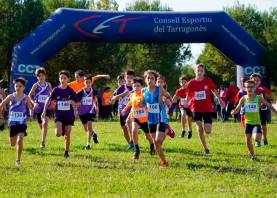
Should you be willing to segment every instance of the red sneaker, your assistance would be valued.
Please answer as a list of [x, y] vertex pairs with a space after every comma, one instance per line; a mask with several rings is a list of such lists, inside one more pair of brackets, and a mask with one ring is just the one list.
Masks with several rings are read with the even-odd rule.
[[172, 138], [174, 138], [176, 135], [175, 131], [171, 128], [169, 124], [166, 124], [167, 135]]
[[164, 168], [163, 169], [168, 167], [168, 162], [166, 161], [162, 162], [162, 160], [159, 165], [160, 168]]

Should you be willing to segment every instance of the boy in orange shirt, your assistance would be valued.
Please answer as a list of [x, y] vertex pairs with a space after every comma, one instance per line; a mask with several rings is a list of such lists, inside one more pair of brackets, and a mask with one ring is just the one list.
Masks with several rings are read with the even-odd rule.
[[112, 96], [110, 87], [106, 87], [105, 89], [104, 87], [104, 91], [102, 96], [102, 100], [103, 118], [106, 119], [110, 117], [112, 120], [112, 113], [111, 115], [112, 109]]
[[152, 138], [150, 134], [149, 127], [147, 121], [147, 114], [148, 114], [146, 105], [144, 104], [143, 99], [142, 89], [143, 85], [143, 79], [138, 77], [137, 77], [133, 79], [133, 88], [134, 92], [130, 96], [130, 100], [126, 106], [122, 111], [122, 114], [125, 115], [130, 107], [131, 107], [130, 117], [132, 121], [132, 131], [131, 129], [132, 138], [135, 148], [135, 152], [133, 158], [135, 160], [139, 160], [140, 150], [138, 143], [138, 129], [141, 128], [144, 132], [146, 138], [149, 142], [150, 146], [150, 154], [153, 155], [154, 153], [154, 146]]

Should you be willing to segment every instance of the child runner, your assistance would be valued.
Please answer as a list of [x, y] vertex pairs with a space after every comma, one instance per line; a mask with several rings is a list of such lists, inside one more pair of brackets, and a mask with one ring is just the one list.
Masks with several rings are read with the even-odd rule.
[[[250, 79], [255, 81], [256, 90], [255, 90], [257, 95], [263, 95], [264, 99], [268, 102], [271, 103], [272, 99], [272, 96], [271, 91], [261, 84], [261, 80], [262, 78], [260, 74], [259, 73], [255, 73], [250, 76]], [[260, 107], [260, 116], [262, 129], [262, 133], [264, 144], [264, 145], [268, 145], [267, 134], [267, 127], [266, 123], [267, 121], [267, 117], [270, 112], [270, 111], [265, 104], [262, 104]], [[261, 144], [260, 142], [256, 142], [256, 146], [260, 148]]]
[[102, 116], [104, 119], [108, 119], [112, 120], [112, 99], [111, 88], [109, 87], [105, 87], [104, 90], [102, 97]]
[[[67, 83], [69, 79], [70, 74], [67, 70], [63, 70], [59, 72], [59, 79], [60, 85], [54, 88], [50, 96], [50, 97], [47, 98], [42, 115], [42, 118], [45, 118], [48, 107], [51, 101], [55, 101], [56, 105], [56, 109], [54, 117], [55, 123], [55, 133], [58, 138], [62, 135], [65, 135], [65, 139], [64, 150], [65, 148], [64, 156], [65, 158], [69, 157], [70, 138], [72, 126], [74, 125], [74, 120], [75, 120], [73, 107], [79, 105], [79, 99], [75, 92], [69, 87]], [[64, 134], [63, 133], [62, 126], [64, 126]]]
[[96, 145], [98, 142], [97, 134], [93, 131], [92, 125], [93, 117], [95, 112], [98, 108], [94, 100], [94, 95], [92, 87], [92, 82], [91, 78], [92, 76], [88, 74], [89, 75], [86, 75], [84, 79], [85, 81], [85, 88], [84, 88], [77, 93], [78, 96], [81, 101], [81, 105], [77, 108], [78, 110], [78, 114], [80, 119], [87, 134], [87, 143], [85, 147], [87, 150], [91, 149], [90, 143], [91, 141], [91, 137], [93, 137], [93, 140]]
[[129, 119], [127, 119], [129, 115], [130, 110], [123, 116], [121, 113], [122, 109], [123, 110], [130, 100], [129, 96], [132, 91], [133, 88], [132, 87], [133, 79], [135, 75], [133, 70], [127, 70], [125, 73], [125, 78], [126, 84], [124, 84], [117, 88], [117, 89], [114, 94], [114, 96], [112, 100], [112, 104], [113, 103], [118, 100], [118, 114], [120, 117], [120, 124], [123, 131], [124, 135], [125, 138], [128, 143], [128, 148], [126, 149], [130, 150], [134, 148], [134, 145], [131, 136], [131, 120]]
[[[157, 86], [158, 86], [162, 87], [166, 92], [167, 90], [167, 85], [165, 77], [162, 75], [160, 73], [157, 79]], [[166, 125], [166, 133], [169, 137], [174, 138], [176, 134], [175, 133], [175, 132], [171, 127], [168, 122]], [[165, 97], [164, 95], [162, 98], [162, 100], [165, 105], [167, 113], [168, 111], [169, 113], [169, 109], [171, 105], [171, 101], [170, 99]], [[168, 92], [166, 93], [169, 95], [171, 95]]]
[[[41, 130], [41, 142], [40, 147], [43, 148], [45, 147], [45, 144], [48, 126], [48, 122], [50, 115], [50, 109], [47, 109], [46, 113], [46, 117], [42, 119], [41, 116], [46, 100], [50, 95], [52, 90], [51, 84], [50, 83], [45, 81], [46, 76], [46, 72], [44, 68], [38, 68], [35, 72], [35, 74], [38, 80], [32, 87], [30, 91], [29, 96], [32, 100], [33, 106], [34, 106], [32, 112], [34, 112]], [[32, 114], [31, 112], [31, 116], [32, 118]]]
[[138, 143], [138, 129], [141, 128], [144, 132], [146, 138], [149, 142], [150, 146], [150, 155], [153, 155], [155, 151], [154, 152], [154, 147], [153, 140], [151, 136], [149, 131], [149, 127], [147, 121], [147, 108], [145, 104], [144, 104], [142, 92], [143, 80], [142, 78], [136, 77], [133, 81], [133, 88], [134, 92], [130, 96], [130, 100], [131, 100], [122, 111], [123, 115], [128, 112], [129, 108], [131, 107], [130, 117], [132, 121], [132, 137], [134, 144], [135, 148], [135, 152], [133, 158], [135, 160], [139, 159], [140, 151], [140, 149]]
[[[77, 70], [75, 73], [75, 81], [68, 83], [68, 86], [73, 89], [75, 93], [76, 93], [85, 87], [84, 76], [85, 78], [85, 72], [81, 70]], [[93, 86], [94, 81], [98, 80], [99, 79], [110, 79], [110, 76], [108, 75], [95, 75], [97, 76], [92, 76], [91, 78], [92, 84]]]
[[[223, 108], [225, 104], [224, 103], [221, 99], [217, 91], [216, 92], [216, 87], [214, 83], [210, 78], [206, 77], [205, 76], [205, 66], [202, 64], [198, 64], [195, 69], [195, 73], [196, 77], [188, 82], [187, 87], [187, 91], [188, 95], [191, 99], [191, 109], [193, 113], [193, 117], [196, 124], [197, 129], [200, 140], [204, 148], [205, 153], [208, 154], [210, 153], [205, 138], [204, 130], [206, 134], [210, 134], [211, 133], [212, 125], [212, 117], [211, 113], [214, 111], [213, 108], [211, 97], [211, 91], [217, 99], [218, 99], [221, 106]], [[202, 124], [202, 123], [202, 119], [204, 122], [204, 128]]]
[[[3, 111], [0, 111], [0, 131], [3, 131], [4, 129], [4, 114], [5, 114], [4, 112], [6, 111], [6, 107], [4, 107]], [[0, 88], [0, 104], [6, 97], [6, 95], [4, 89], [1, 88], [1, 85]], [[2, 81], [1, 79], [0, 84], [2, 84], [3, 80]]]
[[173, 102], [176, 102], [178, 97], [179, 98], [180, 98], [179, 106], [181, 114], [181, 118], [182, 130], [181, 137], [184, 138], [186, 133], [185, 129], [186, 121], [187, 121], [189, 129], [188, 132], [188, 138], [189, 140], [192, 136], [192, 113], [189, 107], [189, 101], [188, 101], [186, 88], [187, 84], [186, 78], [185, 76], [181, 76], [179, 79], [180, 88], [176, 90], [175, 94], [173, 97]]
[[170, 98], [170, 96], [162, 87], [156, 86], [157, 79], [159, 75], [156, 71], [152, 70], [148, 70], [144, 72], [144, 78], [147, 85], [147, 87], [143, 89], [144, 100], [147, 106], [148, 114], [148, 122], [151, 135], [151, 136], [154, 141], [155, 149], [157, 152], [159, 156], [160, 160], [160, 166], [161, 168], [165, 168], [168, 166], [168, 162], [166, 161], [164, 153], [162, 147], [163, 142], [166, 136], [165, 131], [166, 130], [167, 118], [166, 109], [161, 97], [165, 96], [166, 98]]
[[23, 140], [24, 136], [27, 136], [26, 130], [27, 128], [27, 116], [26, 112], [28, 108], [27, 109], [27, 105], [31, 110], [32, 108], [32, 103], [30, 97], [24, 94], [24, 90], [25, 88], [26, 82], [24, 78], [19, 77], [13, 81], [15, 91], [14, 93], [9, 95], [4, 99], [0, 105], [0, 111], [1, 113], [3, 109], [9, 102], [9, 107], [8, 124], [10, 132], [10, 142], [11, 146], [15, 146], [17, 144], [16, 166], [19, 166], [23, 149]]
[[247, 95], [243, 96], [240, 100], [238, 106], [231, 112], [232, 114], [233, 115], [239, 112], [241, 107], [244, 106], [245, 124], [246, 124], [245, 129], [245, 139], [247, 146], [249, 152], [252, 160], [256, 160], [256, 155], [255, 155], [252, 143], [252, 133], [255, 133], [254, 137], [257, 143], [258, 142], [259, 142], [261, 138], [261, 122], [259, 113], [259, 109], [262, 104], [266, 105], [269, 107], [277, 114], [277, 112], [275, 108], [269, 103], [264, 99], [262, 95], [256, 95], [255, 92], [255, 82], [251, 80], [249, 80], [244, 83], [244, 87], [246, 88]]

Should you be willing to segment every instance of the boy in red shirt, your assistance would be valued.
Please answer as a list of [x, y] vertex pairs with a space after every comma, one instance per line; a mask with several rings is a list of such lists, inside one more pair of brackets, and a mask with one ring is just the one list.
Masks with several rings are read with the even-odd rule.
[[187, 89], [186, 91], [187, 82], [185, 76], [181, 76], [179, 79], [180, 88], [176, 90], [175, 94], [173, 97], [173, 102], [176, 102], [178, 97], [180, 98], [179, 106], [180, 108], [181, 116], [182, 132], [181, 137], [184, 138], [185, 136], [186, 131], [185, 130], [186, 120], [188, 123], [189, 128], [188, 133], [188, 138], [189, 140], [192, 136], [192, 113], [189, 107], [189, 101], [187, 97]]

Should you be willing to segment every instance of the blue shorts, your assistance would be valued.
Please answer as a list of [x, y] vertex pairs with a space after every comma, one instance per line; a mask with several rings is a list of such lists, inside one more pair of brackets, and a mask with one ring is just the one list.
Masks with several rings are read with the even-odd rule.
[[246, 124], [245, 129], [245, 134], [252, 134], [253, 132], [260, 133], [261, 133], [261, 125], [254, 125]]

